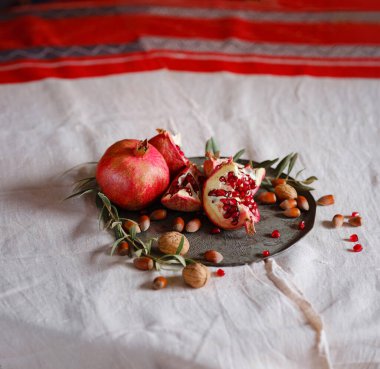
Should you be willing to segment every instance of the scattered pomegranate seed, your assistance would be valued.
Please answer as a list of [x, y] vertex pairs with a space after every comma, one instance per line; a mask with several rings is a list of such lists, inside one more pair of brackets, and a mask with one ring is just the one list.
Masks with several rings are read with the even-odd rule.
[[305, 223], [306, 222], [302, 221], [298, 224], [298, 228], [301, 230], [304, 230], [305, 228]]
[[359, 239], [357, 234], [352, 234], [349, 239], [351, 242], [357, 242]]
[[271, 235], [272, 238], [280, 238], [280, 232], [278, 230], [274, 230]]
[[353, 247], [353, 251], [356, 252], [360, 252], [364, 249], [363, 248], [361, 244], [357, 244]]
[[217, 234], [221, 233], [221, 229], [217, 227], [215, 227], [211, 229], [210, 233], [213, 234]]
[[267, 257], [271, 255], [270, 254], [269, 250], [264, 250], [262, 253], [263, 257]]
[[354, 217], [359, 216], [359, 212], [354, 211], [356, 212], [352, 212], [351, 216]]
[[216, 271], [216, 275], [220, 277], [223, 277], [225, 275], [225, 271], [223, 269], [219, 269]]

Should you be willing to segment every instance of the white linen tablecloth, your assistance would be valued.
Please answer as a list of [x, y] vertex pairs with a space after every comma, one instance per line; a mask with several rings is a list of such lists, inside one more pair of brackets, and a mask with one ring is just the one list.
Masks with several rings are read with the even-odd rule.
[[[151, 368], [302, 369], [380, 369], [380, 280], [379, 276], [380, 132], [380, 84], [378, 80], [298, 77], [242, 76], [225, 73], [202, 74], [159, 71], [100, 78], [69, 80], [47, 80], [31, 83], [0, 86], [0, 196], [1, 257], [0, 263], [0, 369], [50, 368], [57, 369]], [[70, 193], [73, 176], [59, 176], [67, 169], [84, 162], [98, 160], [108, 146], [118, 139], [151, 137], [159, 127], [182, 133], [183, 148], [188, 157], [203, 154], [205, 140], [213, 136], [221, 143], [222, 154], [230, 155], [244, 147], [248, 157], [258, 161], [296, 152], [300, 153], [299, 168], [306, 167], [306, 174], [318, 176], [316, 197], [330, 193], [335, 195], [336, 205], [318, 209], [314, 230], [284, 254], [265, 262], [225, 269], [226, 277], [212, 279], [207, 287], [197, 290], [185, 287], [178, 272], [162, 272], [170, 279], [170, 287], [160, 291], [151, 290], [151, 281], [158, 272], [145, 273], [135, 269], [120, 256], [109, 257], [110, 234], [98, 229], [97, 210], [91, 199], [60, 201]], [[358, 210], [365, 220], [362, 228], [329, 229], [328, 223], [336, 213], [348, 214]], [[356, 232], [364, 249], [361, 253], [349, 252], [353, 244], [343, 240]]]

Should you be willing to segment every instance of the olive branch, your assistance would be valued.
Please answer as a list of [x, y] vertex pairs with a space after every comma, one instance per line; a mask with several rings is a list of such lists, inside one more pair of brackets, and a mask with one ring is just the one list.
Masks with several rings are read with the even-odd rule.
[[[158, 255], [154, 253], [152, 247], [157, 238], [153, 238], [143, 241], [137, 234], [137, 224], [134, 220], [120, 216], [117, 208], [109, 199], [105, 194], [101, 192], [97, 183], [95, 177], [88, 177], [79, 180], [74, 183], [72, 194], [65, 198], [64, 200], [83, 196], [87, 194], [96, 193], [95, 202], [99, 210], [99, 228], [103, 222], [103, 229], [113, 232], [116, 239], [111, 246], [110, 256], [114, 255], [118, 247], [121, 243], [126, 241], [131, 246], [128, 257], [137, 257], [146, 256], [153, 260], [154, 264], [156, 270], [165, 269], [171, 269], [170, 267], [177, 269], [178, 266], [184, 267], [189, 264], [195, 263], [195, 260], [183, 257], [180, 253], [184, 244], [184, 236], [182, 236], [175, 254]], [[123, 227], [124, 221], [132, 221], [134, 224], [127, 232]]]

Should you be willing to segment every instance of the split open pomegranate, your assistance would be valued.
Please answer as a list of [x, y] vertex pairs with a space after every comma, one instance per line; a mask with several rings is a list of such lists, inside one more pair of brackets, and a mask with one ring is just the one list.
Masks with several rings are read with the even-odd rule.
[[210, 177], [213, 172], [221, 167], [222, 164], [226, 163], [231, 159], [227, 158], [219, 158], [215, 157], [212, 153], [208, 152], [206, 154], [207, 159], [204, 161], [203, 166], [204, 173], [207, 178]]
[[204, 178], [201, 173], [194, 164], [192, 164], [181, 172], [172, 182], [169, 188], [162, 198], [161, 203], [169, 209], [188, 212], [197, 211], [201, 209], [201, 189], [203, 184]]
[[164, 158], [168, 166], [170, 173], [171, 178], [174, 178], [184, 168], [189, 165], [189, 160], [185, 156], [180, 147], [175, 141], [172, 135], [168, 131], [161, 129], [157, 129], [158, 134], [149, 140], [149, 143], [155, 147], [161, 154]]
[[235, 163], [231, 159], [226, 163], [220, 164], [220, 168], [215, 170], [205, 182], [203, 192], [203, 206], [205, 211], [211, 222], [223, 229], [228, 230], [238, 229], [245, 226], [247, 233], [251, 234], [255, 233], [254, 223], [260, 221], [260, 215], [256, 204], [254, 200], [254, 196], [258, 189], [265, 175], [265, 168], [259, 168], [254, 169], [249, 165], [245, 166]]

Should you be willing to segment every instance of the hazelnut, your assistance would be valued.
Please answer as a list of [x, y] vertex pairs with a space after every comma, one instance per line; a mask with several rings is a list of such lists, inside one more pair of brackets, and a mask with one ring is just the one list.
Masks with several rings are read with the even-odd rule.
[[118, 254], [122, 256], [125, 256], [129, 254], [129, 246], [128, 242], [124, 241], [120, 243], [118, 247]]
[[223, 255], [217, 251], [215, 250], [209, 250], [205, 252], [204, 257], [206, 261], [217, 264], [221, 262], [223, 259]]
[[173, 221], [173, 230], [178, 232], [182, 232], [185, 226], [183, 218], [179, 217], [176, 217]]
[[200, 288], [206, 285], [209, 279], [211, 274], [209, 268], [208, 268], [204, 265], [200, 263], [194, 263], [188, 265], [183, 269], [182, 274], [185, 283], [194, 288]]
[[297, 200], [297, 206], [300, 210], [307, 211], [308, 211], [310, 207], [308, 202], [306, 198], [306, 197], [299, 195], [301, 196], [298, 196], [296, 200]]
[[153, 282], [153, 288], [157, 290], [160, 289], [166, 288], [167, 284], [167, 279], [165, 277], [161, 276], [157, 277], [156, 277]]
[[138, 223], [141, 231], [143, 232], [149, 229], [150, 225], [150, 220], [149, 216], [145, 215], [141, 215], [139, 218]]
[[336, 214], [333, 218], [332, 223], [334, 228], [338, 228], [342, 226], [344, 221], [344, 219], [343, 215], [339, 214]]
[[154, 210], [150, 215], [150, 219], [153, 220], [162, 220], [166, 218], [167, 216], [167, 210], [165, 209], [156, 209], [158, 210]]
[[196, 232], [200, 229], [201, 225], [201, 223], [200, 219], [196, 218], [191, 220], [187, 223], [185, 228], [186, 232], [192, 233]]
[[167, 232], [161, 235], [158, 240], [158, 247], [161, 252], [165, 254], [175, 254], [178, 248], [181, 241], [182, 237], [184, 237], [184, 242], [180, 255], [184, 255], [188, 252], [189, 248], [190, 247], [189, 242], [185, 236], [179, 232], [171, 231], [172, 232]]
[[133, 263], [136, 268], [142, 270], [149, 270], [153, 269], [154, 264], [152, 259], [148, 257], [138, 257], [133, 260]]
[[141, 230], [138, 224], [134, 221], [128, 219], [123, 222], [122, 226], [125, 231], [129, 233], [133, 226], [134, 228], [135, 226], [136, 233], [141, 233]]

